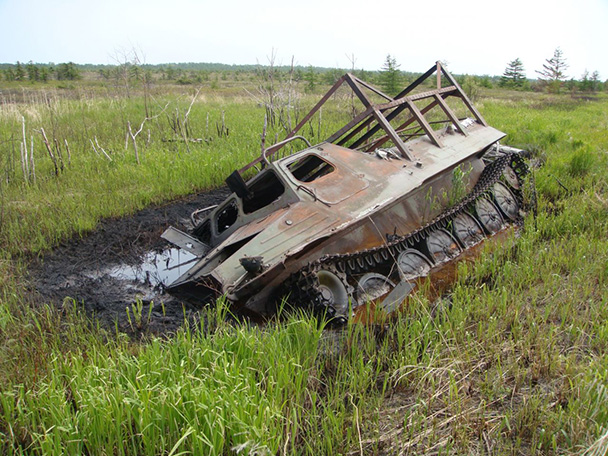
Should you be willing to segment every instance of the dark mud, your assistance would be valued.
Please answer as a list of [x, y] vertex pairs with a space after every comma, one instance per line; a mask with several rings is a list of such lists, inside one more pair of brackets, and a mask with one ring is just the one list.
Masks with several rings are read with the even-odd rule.
[[127, 332], [160, 334], [172, 332], [184, 324], [185, 319], [196, 321], [198, 313], [205, 303], [200, 300], [168, 294], [163, 288], [162, 283], [169, 279], [157, 276], [154, 262], [166, 266], [171, 259], [167, 256], [168, 243], [160, 237], [169, 225], [185, 231], [191, 226], [190, 214], [197, 209], [220, 203], [230, 194], [226, 187], [190, 196], [173, 202], [147, 208], [127, 217], [102, 220], [94, 231], [83, 237], [75, 237], [63, 243], [30, 266], [30, 282], [37, 300], [62, 306], [73, 299], [104, 327], [111, 329], [117, 326], [119, 330]]

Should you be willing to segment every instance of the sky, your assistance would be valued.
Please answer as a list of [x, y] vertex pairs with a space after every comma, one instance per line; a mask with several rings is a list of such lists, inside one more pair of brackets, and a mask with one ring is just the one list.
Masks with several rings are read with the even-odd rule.
[[569, 66], [565, 73], [571, 78], [580, 79], [584, 71], [598, 71], [602, 80], [608, 79], [608, 0], [430, 0], [424, 1], [402, 0], [311, 0], [292, 2], [288, 0], [95, 0], [0, 0], [0, 63], [33, 62], [117, 64], [129, 58], [135, 50], [141, 63], [204, 62], [235, 64], [267, 64], [272, 55], [277, 65], [289, 65], [292, 59], [296, 65], [351, 68], [353, 59], [355, 69], [380, 70], [388, 54], [394, 57], [403, 71], [424, 72], [440, 59], [454, 74], [501, 75], [510, 61], [519, 57], [529, 78], [537, 78], [536, 73], [559, 46]]

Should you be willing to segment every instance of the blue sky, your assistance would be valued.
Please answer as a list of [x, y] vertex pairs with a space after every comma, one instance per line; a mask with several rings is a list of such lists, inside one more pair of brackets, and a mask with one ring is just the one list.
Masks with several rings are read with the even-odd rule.
[[274, 49], [277, 64], [289, 64], [293, 55], [296, 64], [348, 68], [354, 55], [356, 68], [375, 70], [381, 67], [388, 53], [393, 55], [404, 71], [425, 71], [437, 60], [446, 61], [452, 73], [501, 75], [509, 61], [519, 57], [523, 62], [528, 77], [536, 77], [536, 72], [559, 45], [569, 65], [568, 76], [579, 79], [585, 70], [598, 70], [602, 79], [608, 79], [608, 0], [531, 0], [491, 1], [476, 0], [386, 1], [352, 0], [291, 2], [284, 0], [246, 1], [214, 0], [97, 0], [0, 0], [0, 62], [65, 62], [114, 64], [135, 49], [145, 63], [192, 62], [213, 62], [243, 64], [267, 63]]

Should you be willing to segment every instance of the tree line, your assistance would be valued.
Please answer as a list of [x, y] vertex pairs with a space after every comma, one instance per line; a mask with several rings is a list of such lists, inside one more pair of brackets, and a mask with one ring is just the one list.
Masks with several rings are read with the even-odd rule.
[[62, 80], [77, 80], [83, 78], [78, 65], [72, 62], [56, 64], [35, 64], [31, 61], [24, 64], [18, 61], [14, 65], [6, 65], [1, 71], [4, 80], [9, 81], [19, 81], [46, 82], [51, 79]]
[[[564, 88], [569, 91], [595, 92], [602, 90], [608, 90], [608, 81], [602, 82], [598, 71], [590, 72], [586, 69], [578, 80], [570, 77], [566, 74], [569, 66], [562, 50], [559, 47], [555, 49], [552, 57], [546, 59], [541, 69], [535, 71], [538, 76], [536, 88], [540, 88], [552, 93], [558, 93]], [[502, 87], [518, 89], [528, 89], [533, 88], [525, 73], [523, 62], [518, 57], [508, 63], [503, 74], [500, 79], [499, 84]]]
[[[149, 82], [153, 80], [173, 81], [179, 84], [198, 84], [209, 81], [212, 85], [227, 80], [239, 81], [270, 69], [262, 65], [236, 65], [205, 63], [186, 63], [153, 65], [127, 61], [117, 65], [79, 65], [72, 62], [56, 64], [38, 64], [31, 61], [27, 63], [0, 64], [0, 80], [13, 81], [47, 82], [52, 79], [73, 81], [83, 78], [83, 74], [96, 75], [100, 80], [120, 79], [144, 80]], [[537, 78], [531, 79], [527, 77], [523, 62], [518, 57], [508, 63], [502, 76], [487, 76], [456, 75], [458, 81], [462, 86], [492, 88], [497, 87], [520, 90], [544, 90], [555, 93], [565, 90], [572, 92], [596, 92], [608, 89], [608, 80], [602, 82], [598, 71], [590, 72], [586, 70], [579, 79], [569, 77], [566, 72], [568, 65], [562, 50], [558, 47], [551, 58], [547, 59], [541, 69], [535, 71]], [[378, 85], [389, 95], [394, 95], [421, 73], [402, 71], [395, 58], [389, 54], [378, 71], [355, 70], [354, 65], [350, 71], [360, 78]], [[336, 68], [327, 68], [310, 66], [274, 66], [272, 70], [276, 78], [288, 77], [304, 83], [304, 87], [307, 92], [314, 90], [317, 85], [331, 85], [347, 70]]]
[[[473, 86], [491, 88], [496, 86], [504, 88], [523, 90], [545, 90], [552, 93], [558, 93], [564, 89], [571, 92], [589, 92], [608, 91], [608, 80], [601, 82], [598, 70], [590, 73], [587, 69], [579, 79], [570, 78], [566, 72], [569, 66], [562, 50], [558, 47], [551, 58], [547, 59], [541, 69], [534, 71], [538, 74], [538, 79], [529, 79], [526, 75], [523, 63], [518, 57], [508, 63], [502, 76], [483, 76], [455, 75], [458, 82], [468, 93]], [[408, 77], [399, 70], [400, 65], [396, 61], [389, 53], [380, 71], [378, 81], [387, 94], [394, 95], [413, 79]]]

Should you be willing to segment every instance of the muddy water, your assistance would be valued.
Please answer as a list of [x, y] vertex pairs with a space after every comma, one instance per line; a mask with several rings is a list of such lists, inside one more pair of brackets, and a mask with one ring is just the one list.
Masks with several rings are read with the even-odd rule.
[[[220, 188], [212, 191], [191, 196], [163, 205], [149, 207], [131, 216], [100, 221], [95, 230], [81, 237], [75, 237], [66, 241], [40, 259], [35, 260], [30, 267], [30, 282], [33, 296], [42, 303], [51, 303], [60, 308], [66, 298], [73, 299], [104, 326], [112, 329], [117, 325], [120, 330], [127, 331], [161, 333], [171, 332], [182, 326], [185, 319], [196, 320], [202, 302], [186, 297], [177, 297], [166, 293], [164, 287], [187, 269], [190, 258], [188, 253], [172, 249], [160, 236], [169, 225], [185, 231], [190, 227], [189, 216], [194, 210], [222, 202], [230, 194], [226, 188]], [[152, 306], [150, 317], [137, 328], [132, 328], [127, 318], [126, 308], [132, 306], [137, 299], [142, 303], [146, 312]]]
[[172, 283], [188, 270], [196, 260], [196, 256], [186, 251], [176, 248], [169, 248], [159, 252], [151, 251], [144, 254], [139, 264], [122, 264], [108, 267], [103, 273], [120, 280], [133, 281], [149, 285], [153, 287], [166, 287]]

